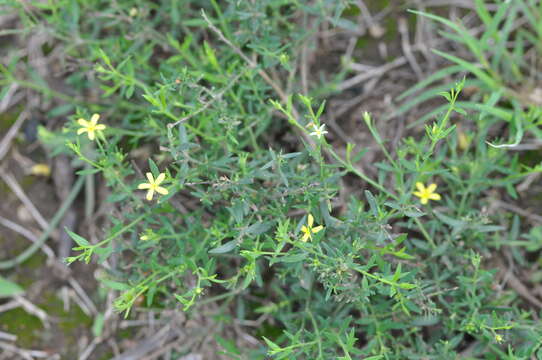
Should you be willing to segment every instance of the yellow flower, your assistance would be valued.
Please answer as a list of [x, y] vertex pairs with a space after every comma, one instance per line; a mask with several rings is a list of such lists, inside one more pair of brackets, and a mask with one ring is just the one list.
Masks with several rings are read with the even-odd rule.
[[42, 163], [38, 163], [38, 164], [33, 165], [30, 170], [31, 175], [42, 176], [46, 177], [50, 176], [51, 171], [50, 167], [46, 164]]
[[309, 213], [307, 222], [307, 226], [303, 225], [301, 229], [303, 233], [303, 237], [300, 239], [304, 242], [308, 241], [310, 238], [312, 241], [312, 235], [313, 233], [317, 233], [323, 229], [324, 227], [321, 225], [317, 226], [313, 228], [314, 219], [312, 215], [310, 214]]
[[142, 241], [146, 241], [150, 239], [148, 235], [141, 235], [139, 239]]
[[146, 200], [151, 201], [155, 191], [162, 195], [166, 195], [169, 193], [167, 189], [159, 186], [165, 179], [165, 174], [161, 172], [155, 180], [151, 172], [146, 172], [146, 176], [149, 182], [147, 183], [143, 183], [138, 186], [138, 189], [148, 189], [146, 196]]
[[467, 147], [468, 149], [470, 143], [470, 139], [468, 137], [464, 132], [460, 131], [458, 133], [458, 148], [463, 151], [467, 150]]
[[418, 191], [414, 191], [413, 194], [421, 199], [422, 200], [420, 200], [422, 204], [427, 204], [429, 199], [430, 200], [440, 200], [441, 196], [437, 193], [435, 193], [435, 191], [437, 187], [437, 185], [433, 183], [431, 184], [426, 188], [421, 182], [417, 182], [415, 187], [419, 190]]
[[77, 132], [78, 136], [79, 135], [85, 132], [89, 133], [88, 134], [88, 138], [91, 140], [95, 140], [95, 132], [105, 130], [106, 126], [102, 124], [97, 124], [98, 120], [99, 120], [100, 116], [99, 114], [93, 114], [90, 120], [91, 121], [88, 121], [82, 118], [78, 119], [78, 124], [82, 126]]
[[495, 334], [495, 341], [500, 344], [501, 343], [504, 341], [503, 337], [501, 335], [497, 334]]

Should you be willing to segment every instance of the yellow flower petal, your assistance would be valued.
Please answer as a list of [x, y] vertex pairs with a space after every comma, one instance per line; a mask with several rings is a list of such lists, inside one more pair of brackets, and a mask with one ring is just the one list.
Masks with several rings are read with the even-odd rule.
[[428, 195], [428, 198], [432, 200], [441, 200], [441, 198], [440, 194], [436, 193], [433, 193]]
[[321, 225], [318, 226], [313, 228], [312, 231], [313, 233], [317, 233], [323, 229], [324, 227]]
[[151, 184], [147, 183], [143, 183], [138, 185], [138, 189], [149, 189], [151, 186]]
[[95, 139], [95, 135], [93, 129], [92, 131], [88, 131], [88, 137], [91, 141]]
[[156, 185], [158, 185], [164, 181], [165, 177], [165, 173], [160, 173], [156, 179], [155, 182]]
[[154, 190], [160, 194], [165, 195], [169, 194], [169, 191], [167, 189], [163, 187], [157, 186]]
[[106, 126], [102, 124], [97, 124], [95, 127], [95, 129], [100, 131], [105, 130]]
[[90, 120], [90, 122], [93, 124], [91, 125], [96, 125], [100, 117], [100, 115], [96, 113], [94, 114], [93, 114]]
[[307, 240], [311, 237], [310, 233], [305, 233], [301, 239], [301, 241], [306, 242], [307, 242]]
[[87, 131], [88, 131], [88, 129], [84, 127], [79, 129], [78, 128], [77, 134], [79, 135]]
[[423, 183], [419, 182], [416, 182], [415, 187], [416, 185], [416, 187], [421, 193], [425, 192], [426, 189]]
[[155, 182], [154, 178], [151, 172], [147, 172], [146, 175], [147, 178], [150, 184], [154, 184]]
[[427, 192], [432, 193], [436, 190], [437, 186], [435, 183], [430, 184], [427, 188]]
[[311, 228], [314, 222], [314, 219], [312, 215], [310, 214], [309, 213], [307, 223], [309, 228]]
[[150, 201], [153, 199], [154, 191], [151, 187], [146, 194], [146, 198], [149, 202]]
[[426, 197], [422, 197], [420, 201], [421, 201], [421, 203], [425, 205], [426, 204], [428, 203], [428, 198]]
[[31, 174], [39, 176], [49, 176], [51, 172], [51, 171], [50, 167], [46, 164], [36, 164], [30, 168], [32, 169], [30, 170]]
[[418, 192], [416, 191], [412, 193], [414, 194], [414, 195], [421, 198], [422, 197], [425, 195], [421, 192]]
[[82, 126], [87, 127], [89, 126], [89, 122], [82, 118], [81, 118], [77, 120], [78, 124]]

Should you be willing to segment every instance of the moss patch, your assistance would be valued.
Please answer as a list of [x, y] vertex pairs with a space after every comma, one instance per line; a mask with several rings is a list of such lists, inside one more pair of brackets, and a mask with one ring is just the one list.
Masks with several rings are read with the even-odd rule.
[[17, 308], [6, 312], [0, 313], [0, 328], [1, 330], [17, 336], [16, 344], [21, 347], [26, 348], [35, 348], [36, 344], [40, 341], [40, 336], [43, 332], [44, 328], [39, 318], [29, 314], [24, 310], [20, 308]]

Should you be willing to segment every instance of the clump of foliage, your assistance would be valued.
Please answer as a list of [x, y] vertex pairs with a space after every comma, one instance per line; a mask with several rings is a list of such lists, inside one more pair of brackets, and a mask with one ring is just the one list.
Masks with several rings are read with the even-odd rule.
[[[271, 321], [256, 334], [263, 341], [260, 349], [225, 349], [232, 359], [333, 359], [415, 359], [419, 358], [454, 359], [462, 355], [490, 359], [527, 359], [541, 354], [542, 338], [535, 310], [513, 291], [500, 289], [494, 260], [499, 249], [511, 248], [514, 259], [523, 266], [531, 265], [523, 254], [540, 254], [540, 231], [521, 227], [521, 219], [503, 210], [489, 211], [495, 194], [514, 200], [519, 196], [514, 186], [542, 167], [527, 167], [505, 146], [492, 143], [493, 126], [504, 121], [517, 144], [528, 135], [540, 138], [541, 105], [523, 102], [513, 86], [523, 81], [528, 64], [521, 61], [526, 51], [542, 52], [541, 7], [535, 0], [503, 1], [496, 12], [489, 12], [482, 0], [475, 3], [485, 31], [477, 38], [453, 21], [422, 13], [449, 26], [458, 33], [446, 35], [466, 44], [480, 65], [441, 52], [454, 63], [417, 86], [415, 91], [452, 73], [457, 82], [425, 93], [423, 99], [439, 94], [447, 103], [419, 121], [426, 122], [425, 131], [403, 139], [395, 150], [380, 135], [369, 112], [358, 116], [381, 150], [382, 160], [373, 164], [379, 175], [370, 178], [360, 167], [365, 151], [349, 144], [340, 152], [328, 142], [325, 125], [321, 121], [326, 102], [299, 94], [297, 63], [307, 32], [315, 31], [322, 22], [337, 23], [348, 2], [332, 1], [301, 2], [292, 0], [143, 2], [67, 1], [40, 3], [31, 11], [20, 3], [12, 3], [32, 31], [46, 29], [78, 68], [66, 81], [82, 96], [66, 100], [52, 111], [55, 115], [72, 114], [62, 130], [54, 133], [41, 129], [42, 138], [55, 152], [73, 154], [79, 175], [90, 180], [101, 176], [116, 210], [98, 242], [90, 242], [83, 231], [69, 233], [78, 245], [68, 263], [80, 260], [102, 264], [115, 257], [115, 263], [100, 280], [107, 287], [120, 292], [115, 307], [127, 317], [137, 300], [144, 296], [143, 306], [178, 307], [190, 312], [209, 302], [217, 302], [242, 321], [266, 314]], [[344, 176], [358, 178], [364, 197], [340, 194]], [[11, 68], [1, 69], [4, 79], [17, 82], [22, 59], [14, 57]], [[509, 12], [525, 15], [529, 22], [519, 29], [511, 27]], [[477, 95], [467, 101], [461, 98], [465, 86], [477, 86]], [[469, 123], [468, 134], [457, 129], [456, 122]], [[293, 134], [298, 141], [292, 144], [284, 133]], [[518, 44], [511, 50], [506, 46], [511, 39]], [[89, 120], [100, 113], [99, 122]]]

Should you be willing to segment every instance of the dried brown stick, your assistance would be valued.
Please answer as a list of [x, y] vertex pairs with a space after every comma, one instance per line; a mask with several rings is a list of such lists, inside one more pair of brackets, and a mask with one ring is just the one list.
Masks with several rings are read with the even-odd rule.
[[[369, 71], [365, 71], [345, 81], [338, 85], [338, 90], [343, 91], [355, 86], [362, 82], [366, 81], [377, 76], [380, 76], [389, 71], [395, 68], [404, 65], [409, 61], [403, 56], [398, 58], [379, 67], [373, 69]], [[351, 64], [351, 68], [354, 69], [358, 68], [355, 64]], [[362, 67], [365, 68], [365, 66]]]
[[415, 56], [414, 56], [412, 48], [410, 44], [409, 36], [408, 25], [406, 18], [400, 17], [398, 22], [399, 30], [401, 37], [401, 45], [404, 55], [408, 61], [409, 64], [414, 71], [419, 81], [423, 78], [423, 73], [420, 66], [417, 61]]
[[502, 269], [506, 269], [502, 280], [504, 284], [508, 284], [518, 295], [531, 304], [542, 310], [542, 302], [535, 297], [523, 283], [523, 282], [514, 275], [514, 267], [513, 258], [509, 252], [504, 253], [507, 257], [509, 266], [507, 267], [503, 258], [498, 256], [497, 260], [499, 264]]
[[17, 335], [16, 335], [9, 333], [1, 331], [0, 332], [0, 339], [10, 341], [16, 341], [17, 339]]
[[23, 349], [11, 344], [6, 342], [0, 341], [0, 348], [9, 353], [16, 354], [21, 358], [30, 360], [34, 360], [34, 358], [46, 358], [50, 360], [59, 359], [58, 354], [52, 355], [46, 351], [34, 350]]
[[16, 83], [12, 83], [9, 88], [4, 97], [0, 102], [0, 114], [4, 112], [11, 106], [22, 98], [22, 96], [20, 96], [13, 101], [11, 100], [14, 98], [15, 94], [19, 87], [20, 86]]
[[512, 288], [523, 298], [533, 305], [534, 305], [540, 309], [542, 309], [542, 302], [532, 295], [528, 289], [513, 273], [510, 273], [505, 276], [507, 276], [506, 283]]
[[529, 219], [530, 220], [537, 223], [542, 224], [542, 216], [536, 214], [532, 212], [526, 210], [515, 205], [507, 203], [503, 201], [494, 199], [496, 200], [492, 200], [494, 203], [501, 207], [514, 212]]
[[9, 187], [13, 192], [20, 200], [43, 230], [45, 230], [49, 227], [48, 223], [25, 193], [14, 177], [10, 174], [0, 170], [0, 177]]
[[154, 334], [150, 337], [141, 341], [138, 345], [131, 349], [124, 352], [112, 359], [113, 360], [138, 360], [143, 358], [147, 354], [154, 351], [158, 348], [164, 346], [164, 344], [169, 343], [173, 338], [177, 337], [177, 331], [173, 330], [171, 324], [168, 324]]
[[374, 16], [372, 16], [368, 7], [363, 0], [357, 0], [357, 4], [360, 10], [360, 16], [362, 20], [366, 23], [365, 27], [360, 28], [360, 35], [364, 33], [366, 28], [368, 29], [371, 36], [375, 38], [380, 38], [384, 34], [385, 30], [379, 25]]
[[[69, 276], [68, 281], [70, 285], [81, 300], [85, 306], [80, 306], [83, 304], [78, 304], [83, 310], [88, 309], [90, 313], [87, 315], [96, 315], [98, 312], [96, 307], [90, 298], [86, 293], [80, 284], [71, 276]], [[38, 242], [38, 237], [28, 230], [17, 224], [11, 221], [0, 216], [0, 224], [22, 235], [34, 243]], [[54, 263], [56, 265], [66, 268], [65, 265], [57, 261], [56, 257], [53, 250], [46, 244], [42, 244], [41, 248], [48, 258], [50, 262]]]
[[68, 281], [70, 285], [78, 296], [85, 304], [91, 312], [93, 315], [97, 315], [98, 311], [95, 305], [80, 284], [73, 277], [69, 277]]
[[39, 318], [47, 329], [50, 328], [49, 320], [49, 316], [45, 311], [41, 309], [25, 298], [17, 294], [14, 298], [19, 304], [26, 312]]
[[[82, 301], [91, 312], [95, 316], [98, 312], [96, 307], [90, 298], [86, 293], [80, 284], [71, 276], [69, 276], [68, 281], [71, 286]], [[7, 219], [0, 216], [0, 224], [22, 235], [32, 242], [36, 244], [39, 240], [37, 236], [32, 232], [13, 222]], [[41, 248], [48, 258], [50, 262], [56, 265], [67, 269], [65, 265], [59, 262], [56, 257], [53, 250], [46, 244], [42, 244]], [[0, 173], [0, 176], [4, 175]], [[43, 228], [46, 229], [47, 227]]]
[[30, 114], [26, 111], [20, 112], [20, 114], [14, 124], [10, 128], [7, 133], [4, 137], [0, 142], [0, 162], [4, 158], [8, 151], [12, 141], [23, 124], [28, 118]]
[[527, 190], [535, 180], [536, 180], [542, 175], [539, 173], [534, 173], [527, 175], [527, 176], [524, 181], [523, 181], [516, 187], [517, 191], [522, 192]]
[[1, 305], [0, 306], [0, 313], [5, 312], [18, 307], [20, 306], [19, 302], [15, 301], [17, 300], [13, 300]]
[[[38, 237], [33, 233], [20, 225], [9, 220], [1, 216], [0, 217], [0, 224], [25, 237], [32, 242], [35, 243], [39, 241]], [[42, 250], [47, 256], [51, 261], [56, 259], [54, 252], [47, 244], [43, 244], [41, 247]]]

